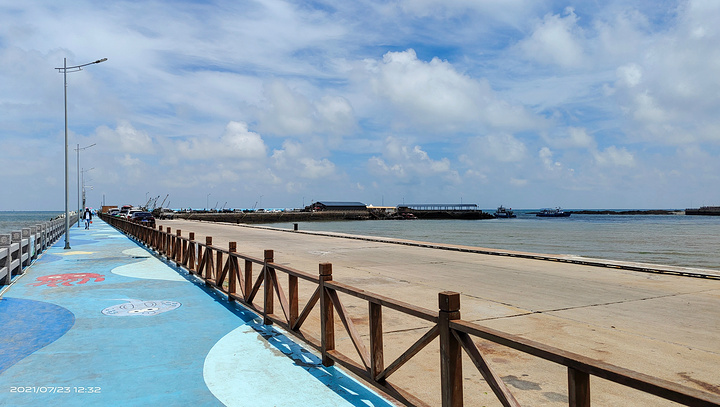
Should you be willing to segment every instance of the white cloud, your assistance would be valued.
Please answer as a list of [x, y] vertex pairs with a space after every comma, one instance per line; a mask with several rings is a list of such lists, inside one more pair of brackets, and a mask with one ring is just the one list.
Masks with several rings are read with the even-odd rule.
[[231, 121], [226, 127], [224, 134], [220, 137], [215, 138], [207, 136], [203, 137], [199, 136], [189, 138], [185, 140], [173, 140], [170, 144], [175, 150], [176, 154], [187, 159], [195, 160], [216, 159], [221, 159], [230, 158], [240, 160], [263, 160], [266, 156], [266, 146], [263, 140], [259, 134], [249, 131], [246, 123]]
[[298, 92], [291, 90], [287, 85], [280, 81], [274, 81], [266, 86], [265, 91], [270, 107], [262, 116], [261, 126], [264, 131], [281, 135], [296, 135], [307, 134], [312, 131], [313, 127], [312, 118], [313, 110], [309, 101]]
[[402, 116], [393, 119], [396, 126], [410, 127], [422, 131], [449, 131], [474, 128], [478, 126], [507, 129], [524, 129], [539, 124], [541, 121], [529, 114], [521, 105], [515, 105], [499, 98], [486, 80], [476, 80], [458, 71], [448, 62], [435, 57], [429, 62], [420, 61], [412, 48], [402, 52], [389, 52], [384, 55], [382, 61], [367, 60], [365, 68], [374, 92]]
[[544, 64], [551, 64], [566, 68], [578, 67], [583, 63], [584, 55], [582, 44], [583, 31], [578, 25], [578, 18], [572, 7], [567, 7], [562, 15], [552, 14], [545, 15], [543, 21], [539, 23], [530, 37], [520, 42], [519, 46], [528, 58], [532, 59]]
[[630, 63], [622, 66], [617, 69], [617, 73], [618, 79], [621, 84], [630, 88], [637, 86], [641, 82], [642, 76], [642, 68], [634, 63]]
[[633, 155], [625, 148], [618, 148], [615, 146], [611, 146], [602, 151], [595, 151], [593, 155], [597, 164], [601, 166], [624, 167], [631, 167], [635, 166], [635, 160]]
[[121, 120], [113, 131], [106, 126], [101, 126], [97, 128], [96, 133], [98, 140], [105, 148], [109, 148], [115, 151], [136, 154], [154, 154], [155, 150], [152, 138], [144, 131], [136, 129], [132, 124], [125, 120]]
[[551, 171], [555, 171], [562, 170], [562, 164], [559, 162], [553, 160], [553, 152], [547, 147], [542, 147], [539, 152], [538, 155], [542, 163], [546, 170]]
[[406, 182], [409, 180], [414, 180], [418, 182], [423, 182], [428, 178], [439, 176], [444, 179], [455, 183], [458, 179], [458, 173], [451, 168], [450, 162], [446, 157], [439, 160], [434, 160], [418, 145], [411, 146], [404, 143], [403, 140], [393, 137], [388, 137], [385, 142], [385, 148], [382, 157], [378, 156], [371, 157], [368, 161], [369, 171], [380, 176], [389, 176], [401, 182]]
[[311, 101], [297, 90], [292, 89], [284, 82], [276, 80], [266, 85], [265, 90], [268, 106], [260, 114], [261, 121], [260, 126], [263, 131], [277, 135], [288, 136], [300, 136], [321, 133], [333, 136], [341, 136], [349, 134], [355, 129], [355, 122], [354, 111], [348, 100], [341, 96], [324, 95], [318, 101]]
[[287, 140], [282, 144], [283, 149], [275, 150], [272, 155], [276, 169], [284, 174], [283, 179], [332, 179], [338, 177], [336, 165], [326, 158], [313, 158], [314, 152], [310, 145], [304, 145], [298, 142]]
[[510, 134], [502, 133], [504, 134], [494, 134], [482, 137], [481, 147], [482, 153], [486, 156], [491, 157], [496, 160], [502, 162], [517, 162], [522, 160], [525, 158], [527, 149], [524, 143]]

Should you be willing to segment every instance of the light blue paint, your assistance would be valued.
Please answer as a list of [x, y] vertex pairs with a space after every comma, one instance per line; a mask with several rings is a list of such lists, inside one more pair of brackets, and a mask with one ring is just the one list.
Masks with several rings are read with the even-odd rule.
[[123, 254], [136, 259], [142, 259], [141, 261], [135, 262], [117, 267], [111, 270], [114, 274], [135, 278], [175, 281], [185, 281], [186, 279], [173, 269], [153, 256], [146, 250], [140, 247], [136, 247], [122, 252]]
[[[247, 325], [239, 327], [222, 338], [210, 351], [205, 361], [204, 376], [207, 386], [219, 400], [228, 406], [247, 406], [251, 399], [253, 406], [269, 406], [286, 405], [290, 400], [292, 405], [321, 407], [350, 406], [391, 406], [387, 402], [363, 385], [357, 382], [335, 367], [324, 367], [318, 357], [300, 346], [275, 328], [252, 322]], [[273, 377], [273, 381], [268, 381], [267, 377]]]

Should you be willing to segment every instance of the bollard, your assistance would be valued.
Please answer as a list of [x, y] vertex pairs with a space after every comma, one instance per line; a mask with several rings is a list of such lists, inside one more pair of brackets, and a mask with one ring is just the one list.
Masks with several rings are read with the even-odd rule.
[[295, 223], [293, 224], [294, 228], [293, 230], [296, 231], [298, 231], [298, 223]]

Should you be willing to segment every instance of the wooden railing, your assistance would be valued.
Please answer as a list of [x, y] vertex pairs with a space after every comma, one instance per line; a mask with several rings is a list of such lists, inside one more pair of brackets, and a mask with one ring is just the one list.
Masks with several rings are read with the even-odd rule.
[[[194, 241], [194, 232], [186, 239], [178, 229], [172, 234], [170, 228], [150, 228], [118, 218], [103, 216], [104, 220], [200, 278], [208, 285], [226, 294], [229, 301], [238, 301], [262, 316], [265, 324], [278, 324], [321, 352], [323, 366], [329, 366], [338, 363], [405, 405], [423, 406], [427, 403], [387, 379], [439, 336], [441, 400], [444, 407], [463, 405], [463, 385], [462, 354], [466, 353], [503, 406], [520, 406], [518, 402], [478, 349], [472, 338], [481, 338], [566, 367], [569, 406], [590, 407], [590, 377], [594, 376], [688, 406], [720, 406], [720, 396], [619, 367], [462, 320], [460, 316], [460, 294], [452, 292], [439, 292], [439, 311], [433, 311], [353, 287], [333, 280], [331, 263], [320, 263], [318, 274], [314, 275], [275, 263], [273, 250], [265, 250], [263, 259], [238, 253], [236, 242], [230, 242], [227, 251], [213, 246], [211, 237], [206, 237], [205, 244]], [[384, 337], [383, 312], [387, 308], [428, 323], [430, 328], [398, 357], [386, 364], [383, 341]], [[367, 304], [369, 332], [369, 344], [364, 342], [338, 293], [350, 296]], [[341, 322], [355, 352], [343, 353], [336, 348], [336, 316]], [[319, 306], [319, 323], [314, 334], [302, 329], [314, 309]], [[299, 281], [309, 282], [314, 289], [306, 290], [309, 295], [300, 309]], [[279, 278], [281, 274], [287, 276], [287, 294]]]
[[64, 232], [64, 218], [58, 218], [51, 221], [46, 222], [6, 234], [0, 234], [0, 286], [7, 285], [11, 283], [13, 277], [22, 274], [23, 270], [31, 264], [38, 256], [55, 242]]

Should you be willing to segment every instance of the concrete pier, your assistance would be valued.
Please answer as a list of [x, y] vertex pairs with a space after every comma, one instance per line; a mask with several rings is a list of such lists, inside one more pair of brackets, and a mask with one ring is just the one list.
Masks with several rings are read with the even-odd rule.
[[[544, 260], [447, 250], [362, 239], [274, 230], [263, 228], [180, 220], [158, 222], [164, 226], [195, 233], [197, 241], [211, 235], [215, 246], [224, 247], [231, 241], [238, 242], [237, 252], [259, 256], [267, 249], [274, 250], [275, 262], [303, 270], [316, 270], [318, 263], [333, 262], [333, 280], [430, 309], [436, 309], [438, 291], [461, 292], [462, 318], [495, 329], [716, 395], [720, 394], [720, 379], [717, 368], [720, 364], [720, 280], [634, 271], [616, 264], [612, 267], [576, 264]], [[522, 405], [567, 405], [567, 372], [562, 368], [490, 342], [479, 342], [479, 347]], [[430, 371], [438, 365], [437, 352], [428, 351], [417, 356], [417, 360], [397, 372], [398, 378], [408, 390], [431, 405], [439, 405], [439, 379]], [[671, 406], [676, 404], [593, 377], [592, 403], [599, 405]], [[394, 323], [388, 325], [384, 345], [387, 353], [400, 352], [427, 328], [423, 324], [392, 314], [384, 317]], [[493, 405], [497, 403], [479, 375], [466, 375], [465, 405]], [[717, 271], [692, 269], [693, 273], [717, 277]], [[359, 325], [368, 324], [360, 318], [354, 322]]]

